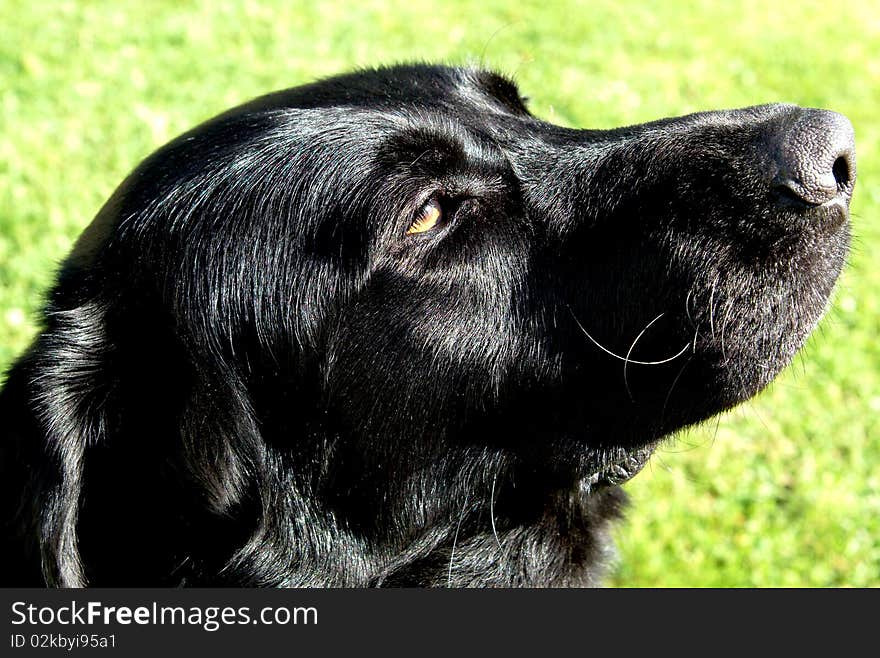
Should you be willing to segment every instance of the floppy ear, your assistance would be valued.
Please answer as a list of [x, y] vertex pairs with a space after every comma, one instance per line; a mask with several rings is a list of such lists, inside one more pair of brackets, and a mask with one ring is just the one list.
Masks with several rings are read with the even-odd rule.
[[[43, 574], [48, 586], [85, 587], [90, 577], [115, 579], [121, 566], [139, 562], [142, 575], [152, 567], [168, 578], [173, 570], [163, 559], [191, 548], [175, 518], [186, 510], [194, 524], [206, 515], [222, 519], [249, 493], [249, 488], [264, 475], [260, 460], [259, 435], [233, 373], [217, 371], [218, 366], [198, 368], [198, 377], [188, 377], [179, 363], [177, 373], [169, 369], [166, 361], [156, 366], [163, 377], [157, 380], [142, 365], [154, 356], [138, 332], [133, 345], [118, 342], [112, 321], [108, 327], [111, 305], [89, 302], [68, 310], [47, 312], [47, 327], [23, 363], [26, 395], [36, 428], [30, 449], [37, 452], [30, 461], [37, 467], [32, 493]], [[186, 379], [185, 387], [175, 388], [174, 377]], [[153, 556], [155, 564], [143, 564], [145, 557]]]
[[104, 310], [99, 304], [87, 303], [72, 309], [47, 312], [48, 328], [39, 338], [24, 363], [28, 401], [43, 439], [41, 445], [33, 448], [43, 453], [37, 461], [44, 470], [35, 480], [34, 502], [37, 507], [37, 522], [43, 573], [49, 586], [80, 587], [86, 584], [77, 544], [77, 521], [81, 501], [83, 469], [87, 450], [103, 442], [106, 429], [104, 406], [109, 387], [104, 368], [108, 347], [104, 326]]

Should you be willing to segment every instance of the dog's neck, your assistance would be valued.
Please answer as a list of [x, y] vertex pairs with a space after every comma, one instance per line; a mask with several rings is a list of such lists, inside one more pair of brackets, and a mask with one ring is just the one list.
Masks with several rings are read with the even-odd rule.
[[[516, 467], [515, 460], [482, 449], [478, 454], [462, 450], [456, 459], [445, 459], [442, 473], [410, 461], [408, 471], [398, 464], [398, 476], [371, 477], [370, 468], [361, 464], [360, 478], [354, 478], [344, 463], [336, 465], [344, 472], [302, 486], [323, 488], [319, 497], [292, 490], [286, 500], [264, 501], [259, 527], [221, 570], [221, 579], [264, 586], [482, 586], [598, 586], [614, 554], [608, 534], [609, 524], [620, 516], [627, 497], [618, 486], [591, 487], [588, 477], [554, 488], [534, 484], [547, 481]], [[337, 491], [333, 482], [358, 483]], [[316, 509], [314, 500], [327, 501], [328, 507]]]

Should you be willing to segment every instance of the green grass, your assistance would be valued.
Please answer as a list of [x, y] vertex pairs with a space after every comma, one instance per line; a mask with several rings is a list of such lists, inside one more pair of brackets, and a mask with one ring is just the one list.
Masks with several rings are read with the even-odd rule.
[[870, 0], [844, 2], [582, 2], [486, 0], [478, 4], [458, 0], [429, 7], [414, 1], [304, 2], [52, 2], [0, 0], [0, 367], [5, 367], [34, 335], [34, 315], [59, 259], [125, 174], [156, 147], [193, 124], [251, 96], [355, 67], [413, 59], [486, 64], [516, 76], [537, 115], [565, 125], [609, 127], [698, 110], [783, 101], [838, 110], [851, 117], [857, 132], [859, 180], [852, 209], [856, 246], [831, 312], [792, 367], [760, 398], [667, 444], [629, 488], [636, 504], [617, 534], [622, 559], [612, 584], [648, 586], [876, 586], [880, 584], [880, 263], [880, 195], [878, 153], [880, 145], [880, 3]]

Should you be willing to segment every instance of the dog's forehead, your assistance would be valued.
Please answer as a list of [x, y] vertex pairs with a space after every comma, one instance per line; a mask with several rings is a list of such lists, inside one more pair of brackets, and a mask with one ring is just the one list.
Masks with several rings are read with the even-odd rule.
[[528, 113], [516, 86], [512, 81], [496, 72], [477, 68], [414, 64], [363, 70], [322, 80], [265, 96], [249, 103], [242, 109], [310, 109], [338, 107], [391, 110], [412, 108], [418, 110], [435, 109], [496, 111], [510, 113]]
[[528, 114], [528, 109], [516, 83], [511, 79], [493, 71], [474, 69], [459, 70], [459, 78], [456, 90], [459, 94], [474, 101], [476, 96], [481, 101], [489, 100], [494, 103], [500, 103], [506, 111], [511, 111], [518, 114]]
[[329, 148], [369, 143], [379, 144], [402, 133], [421, 136], [422, 141], [431, 136], [443, 136], [452, 142], [467, 147], [477, 142], [488, 145], [496, 134], [499, 120], [532, 120], [514, 82], [495, 72], [477, 68], [412, 64], [365, 70], [328, 78], [261, 97], [217, 117], [212, 123], [251, 126], [263, 118], [268, 129], [256, 129], [264, 141], [309, 143]]

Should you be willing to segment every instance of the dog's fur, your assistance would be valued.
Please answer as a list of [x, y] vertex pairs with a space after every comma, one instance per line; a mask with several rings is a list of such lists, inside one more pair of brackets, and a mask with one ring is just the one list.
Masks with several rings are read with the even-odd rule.
[[[596, 584], [608, 559], [607, 530], [625, 503], [619, 484], [638, 471], [659, 439], [752, 397], [786, 365], [823, 312], [850, 240], [844, 209], [799, 205], [774, 196], [767, 143], [800, 109], [781, 105], [699, 114], [610, 131], [567, 130], [535, 119], [510, 80], [482, 70], [413, 65], [359, 72], [272, 94], [209, 121], [154, 153], [126, 179], [79, 241], [49, 295], [43, 330], [11, 371], [0, 399], [3, 531], [0, 570], [3, 585], [491, 586]], [[407, 232], [430, 198], [442, 208], [442, 219], [432, 231]]]

